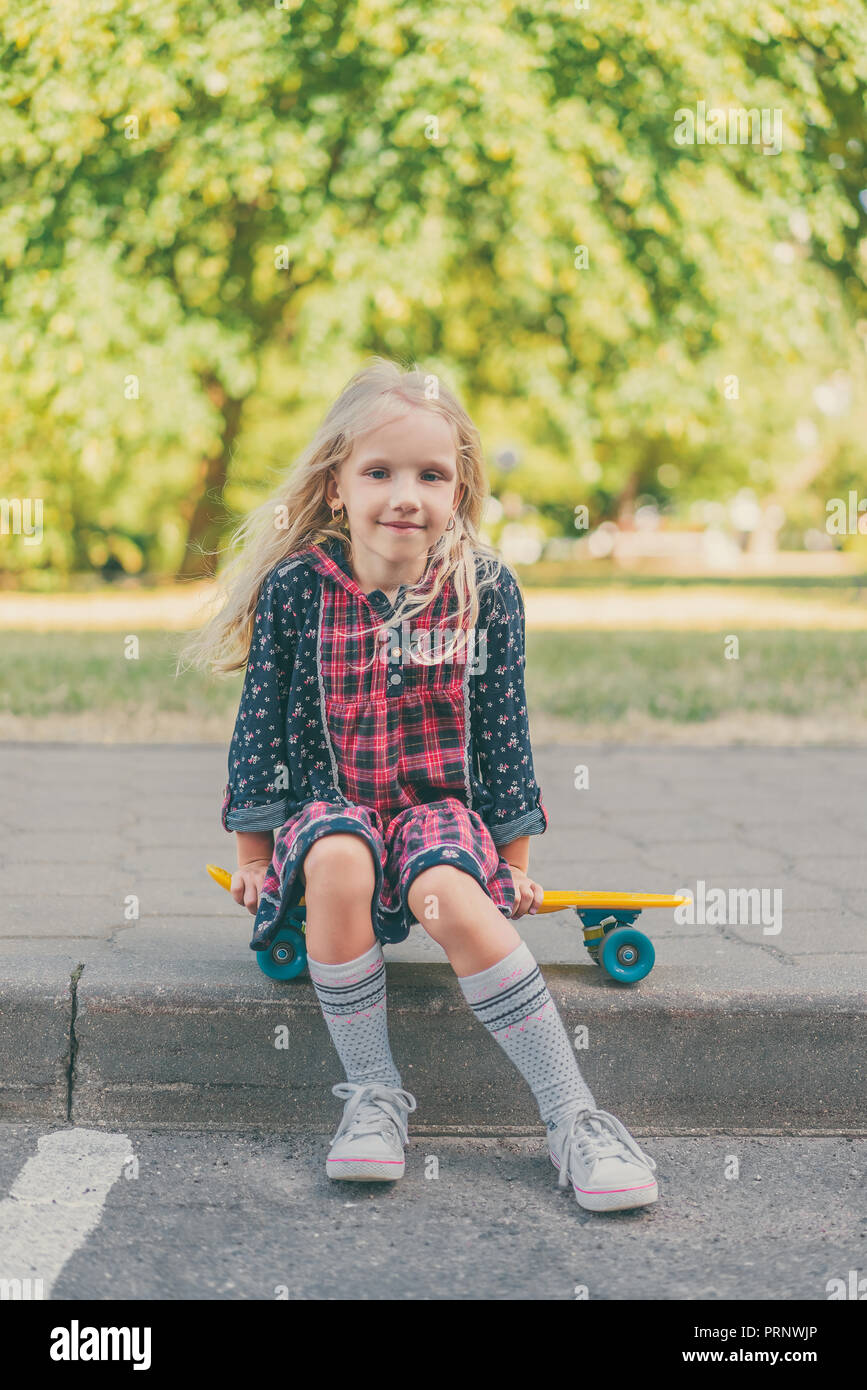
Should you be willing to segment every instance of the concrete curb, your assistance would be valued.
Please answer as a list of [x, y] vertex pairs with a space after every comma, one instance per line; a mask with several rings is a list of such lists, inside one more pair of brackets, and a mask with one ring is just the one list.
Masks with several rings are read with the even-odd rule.
[[[309, 978], [278, 984], [238, 966], [203, 986], [194, 968], [157, 979], [153, 961], [113, 960], [80, 968], [72, 958], [59, 956], [43, 967], [36, 982], [5, 987], [0, 1020], [0, 1117], [93, 1125], [188, 1126], [326, 1132], [336, 1127], [343, 1106], [329, 1088], [343, 1077]], [[630, 989], [606, 983], [595, 966], [548, 964], [543, 973], [569, 1033], [586, 1025], [589, 1045], [576, 1054], [597, 1102], [641, 1133], [867, 1133], [864, 1074], [867, 1015], [861, 995], [722, 991], [706, 999], [674, 988]], [[392, 961], [388, 967], [389, 1032], [403, 1082], [419, 1102], [411, 1127], [418, 1133], [504, 1134], [539, 1133], [540, 1122], [531, 1090], [467, 1007], [450, 965]]]

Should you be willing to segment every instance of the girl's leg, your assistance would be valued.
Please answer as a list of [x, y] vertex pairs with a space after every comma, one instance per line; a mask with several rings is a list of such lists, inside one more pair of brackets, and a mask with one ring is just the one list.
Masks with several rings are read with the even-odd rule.
[[334, 833], [317, 839], [304, 858], [302, 869], [306, 910], [306, 933], [309, 973], [331, 1037], [345, 1071], [347, 1081], [359, 1084], [376, 1082], [400, 1088], [401, 1079], [390, 1050], [387, 1028], [385, 964], [381, 946], [373, 931], [370, 908], [376, 880], [372, 852], [361, 836], [350, 833]]
[[[566, 1030], [531, 951], [473, 876], [451, 866], [437, 865], [416, 875], [406, 897], [414, 916], [444, 949], [456, 973], [462, 992], [479, 1020], [496, 1039], [532, 1089], [543, 1122], [550, 1132], [566, 1116], [582, 1107], [596, 1109], [595, 1101], [582, 1075]], [[425, 915], [425, 898], [434, 895], [438, 916], [430, 919]]]
[[369, 949], [376, 941], [372, 923], [370, 907], [375, 884], [375, 874], [371, 852], [360, 835], [340, 833], [322, 836], [311, 846], [301, 865], [306, 911], [305, 932], [308, 950], [320, 963], [339, 964], [350, 961]]

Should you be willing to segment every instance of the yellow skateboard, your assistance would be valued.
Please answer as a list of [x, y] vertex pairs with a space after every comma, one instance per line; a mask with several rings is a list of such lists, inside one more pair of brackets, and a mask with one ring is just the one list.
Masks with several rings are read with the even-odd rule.
[[[653, 944], [645, 934], [635, 929], [634, 924], [643, 909], [676, 907], [688, 899], [669, 895], [592, 891], [578, 892], [545, 890], [544, 899], [537, 911], [538, 915], [574, 908], [582, 926], [585, 945], [594, 963], [601, 966], [612, 979], [631, 984], [645, 977], [653, 967], [655, 956]], [[289, 922], [279, 930], [269, 949], [257, 951], [258, 966], [271, 978], [284, 980], [298, 977], [306, 968], [306, 950], [304, 936], [304, 897], [289, 915]], [[213, 865], [207, 865], [207, 871], [218, 884], [229, 891], [232, 873]]]

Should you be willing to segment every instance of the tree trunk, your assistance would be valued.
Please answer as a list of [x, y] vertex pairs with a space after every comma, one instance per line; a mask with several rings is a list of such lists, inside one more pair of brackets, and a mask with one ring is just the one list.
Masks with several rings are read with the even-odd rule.
[[636, 468], [631, 474], [616, 500], [614, 507], [617, 523], [620, 527], [627, 530], [632, 529], [632, 522], [634, 511], [634, 505], [638, 491], [638, 486], [640, 478], [640, 469]]
[[217, 554], [202, 553], [214, 550], [221, 538], [225, 522], [225, 510], [221, 495], [226, 482], [234, 443], [239, 431], [244, 401], [228, 397], [220, 382], [215, 377], [207, 377], [203, 383], [210, 399], [223, 415], [220, 449], [213, 456], [204, 458], [201, 462], [197, 489], [192, 496], [185, 511], [188, 518], [188, 531], [183, 560], [177, 577], [185, 579], [212, 577], [216, 569]]

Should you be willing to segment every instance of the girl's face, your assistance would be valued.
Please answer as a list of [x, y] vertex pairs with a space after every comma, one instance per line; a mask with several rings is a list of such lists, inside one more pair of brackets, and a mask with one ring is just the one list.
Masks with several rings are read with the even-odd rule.
[[456, 454], [449, 422], [437, 413], [413, 407], [403, 415], [358, 437], [351, 454], [338, 471], [336, 483], [330, 480], [326, 494], [330, 504], [344, 503], [354, 551], [374, 555], [388, 566], [404, 568], [420, 560], [445, 530], [462, 494], [457, 479]]

